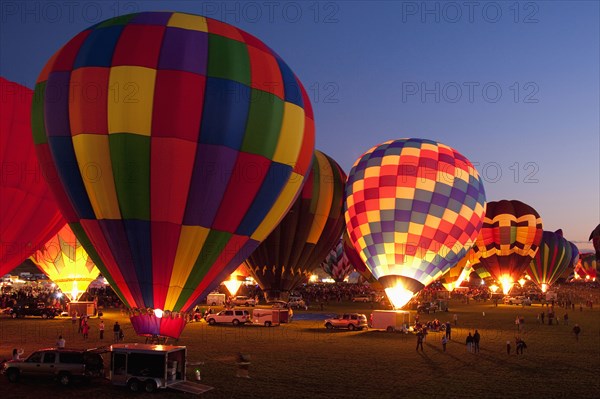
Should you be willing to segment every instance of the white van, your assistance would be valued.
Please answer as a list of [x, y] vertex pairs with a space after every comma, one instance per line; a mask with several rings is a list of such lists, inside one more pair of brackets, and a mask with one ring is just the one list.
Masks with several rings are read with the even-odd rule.
[[378, 329], [385, 330], [389, 332], [400, 331], [406, 331], [410, 323], [410, 314], [408, 311], [396, 310], [376, 310], [371, 314], [369, 326], [374, 329]]
[[208, 306], [224, 306], [226, 301], [226, 297], [225, 294], [224, 294], [216, 292], [208, 294], [206, 302]]

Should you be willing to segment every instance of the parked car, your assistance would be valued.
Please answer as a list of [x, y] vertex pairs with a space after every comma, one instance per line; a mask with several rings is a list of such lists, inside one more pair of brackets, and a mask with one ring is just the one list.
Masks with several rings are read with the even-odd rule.
[[306, 304], [302, 297], [294, 297], [290, 296], [289, 299], [288, 303], [288, 307], [295, 308], [301, 308], [305, 309], [306, 308]]
[[334, 318], [325, 320], [325, 324], [324, 324], [327, 329], [342, 328], [346, 328], [351, 331], [356, 329], [361, 330], [368, 327], [366, 315], [357, 313], [347, 313], [345, 314], [339, 315]]
[[207, 317], [207, 321], [209, 325], [214, 325], [218, 323], [230, 323], [235, 326], [251, 322], [251, 318], [250, 314], [248, 310], [236, 309], [226, 309], [216, 314], [212, 314]]
[[370, 302], [372, 301], [370, 296], [364, 295], [360, 295], [352, 298], [352, 302], [361, 302], [365, 303]]
[[232, 299], [231, 303], [236, 306], [255, 306], [256, 302], [254, 298], [252, 298], [245, 296], [237, 296]]
[[504, 297], [503, 302], [506, 304], [515, 305], [519, 305], [524, 304], [522, 305], [530, 306], [531, 304], [531, 300], [530, 300], [524, 296], [517, 296], [513, 297], [511, 296], [508, 296]]
[[438, 306], [436, 303], [426, 302], [422, 303], [417, 306], [417, 312], [420, 313], [427, 313], [434, 312], [438, 310]]
[[87, 350], [48, 348], [33, 352], [30, 356], [23, 360], [11, 360], [4, 363], [2, 372], [7, 376], [9, 381], [14, 383], [19, 381], [22, 376], [47, 376], [57, 378], [61, 385], [69, 385], [73, 379], [79, 378], [84, 379], [103, 376], [103, 360], [100, 354]]
[[55, 308], [47, 306], [44, 302], [39, 302], [37, 303], [33, 303], [21, 305], [18, 305], [12, 308], [10, 314], [12, 318], [21, 318], [27, 316], [37, 316], [46, 319], [50, 318], [51, 319], [59, 315], [60, 311]]

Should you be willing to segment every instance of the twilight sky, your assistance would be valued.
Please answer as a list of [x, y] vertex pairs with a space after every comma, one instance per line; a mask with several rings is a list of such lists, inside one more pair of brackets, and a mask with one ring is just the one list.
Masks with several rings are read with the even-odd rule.
[[428, 138], [448, 144], [467, 156], [476, 166], [484, 180], [488, 201], [516, 198], [535, 207], [543, 218], [545, 230], [563, 229], [566, 238], [577, 243], [580, 249], [592, 249], [586, 238], [600, 220], [600, 3], [593, 1], [427, 1], [267, 1], [245, 2], [199, 1], [1, 1], [0, 6], [0, 75], [32, 88], [45, 62], [57, 49], [86, 27], [117, 15], [138, 11], [167, 10], [196, 13], [231, 23], [257, 36], [281, 55], [306, 86], [315, 110], [318, 148], [334, 158], [348, 172], [356, 159], [371, 147], [389, 139], [408, 137]]

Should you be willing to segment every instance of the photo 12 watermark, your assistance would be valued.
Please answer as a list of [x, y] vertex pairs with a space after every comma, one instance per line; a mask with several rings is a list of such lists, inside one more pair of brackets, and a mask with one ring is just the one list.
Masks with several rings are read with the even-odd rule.
[[502, 101], [509, 101], [514, 103], [533, 104], [539, 103], [540, 86], [534, 81], [503, 83], [494, 81], [465, 81], [461, 82], [457, 81], [444, 82], [436, 81], [403, 81], [401, 85], [401, 99], [402, 103], [454, 103], [498, 103]]
[[[330, 1], [200, 1], [194, 3], [196, 7], [193, 13], [225, 22], [237, 24], [242, 23], [293, 23], [308, 22], [318, 24], [334, 24], [340, 22], [341, 10], [341, 3]], [[148, 1], [117, 1], [113, 0], [101, 1], [41, 1], [1, 1], [0, 6], [0, 19], [1, 23], [16, 22], [23, 24], [48, 23], [59, 23], [63, 24], [76, 23], [96, 23], [119, 16], [143, 11], [144, 6], [152, 3]]]
[[519, 24], [535, 24], [539, 22], [540, 7], [538, 2], [506, 1], [404, 1], [401, 5], [401, 23], [409, 23], [413, 22], [433, 24], [449, 23], [447, 24], [467, 23], [471, 24], [480, 23], [493, 24], [503, 22]]

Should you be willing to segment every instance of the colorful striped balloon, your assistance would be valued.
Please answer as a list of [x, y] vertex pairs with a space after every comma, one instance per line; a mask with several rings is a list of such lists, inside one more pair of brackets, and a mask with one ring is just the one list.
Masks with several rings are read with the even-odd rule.
[[455, 288], [460, 286], [463, 281], [468, 278], [473, 270], [473, 264], [477, 265], [479, 263], [478, 254], [471, 248], [465, 257], [464, 257], [455, 265], [450, 268], [446, 273], [441, 276], [440, 281], [444, 288], [450, 292], [452, 292]]
[[571, 243], [564, 238], [561, 231], [554, 232], [548, 231], [543, 231], [542, 238], [537, 253], [529, 265], [528, 273], [534, 283], [544, 292], [553, 284], [564, 272], [568, 268], [572, 261], [572, 248]]
[[482, 228], [476, 243], [477, 249], [480, 253], [480, 261], [491, 275], [495, 279], [502, 285], [503, 291], [506, 295], [514, 283], [525, 271], [535, 256], [542, 238], [543, 231], [542, 226], [542, 220], [537, 211], [530, 206], [522, 202], [514, 200], [491, 201], [487, 204], [485, 217]]
[[341, 237], [337, 244], [331, 250], [325, 259], [321, 263], [321, 268], [337, 282], [343, 282], [350, 274], [353, 270], [353, 267], [344, 251], [343, 239], [342, 241]]
[[468, 159], [449, 146], [433, 141], [413, 138], [389, 141], [374, 147], [358, 159], [351, 170], [346, 187], [345, 218], [350, 239], [361, 258], [381, 284], [396, 307], [401, 307], [417, 292], [438, 278], [465, 255], [478, 235], [484, 213], [485, 195], [482, 182], [477, 172]]
[[350, 263], [353, 267], [361, 276], [364, 282], [368, 283], [373, 289], [383, 291], [383, 288], [367, 267], [354, 247], [350, 240], [346, 229], [344, 229], [343, 240], [343, 244], [344, 252], [348, 258]]
[[0, 165], [1, 169], [0, 190], [0, 276], [7, 274], [29, 257], [64, 226], [66, 222], [62, 216], [47, 184], [43, 179], [31, 134], [31, 106], [33, 91], [23, 86], [0, 77]]
[[267, 299], [285, 298], [288, 293], [304, 281], [313, 270], [317, 267], [340, 237], [344, 225], [343, 214], [343, 195], [346, 176], [340, 166], [331, 158], [319, 151], [315, 151], [312, 169], [300, 195], [284, 219], [270, 235], [246, 261], [251, 274], [263, 290]]
[[90, 283], [98, 277], [100, 272], [81, 244], [67, 224], [62, 229], [31, 256], [31, 260], [47, 275], [50, 280], [58, 286], [63, 293], [67, 295], [71, 301], [77, 301], [82, 294], [86, 291]]
[[70, 226], [123, 301], [132, 308], [153, 308], [183, 312], [192, 308], [198, 299], [230, 274], [278, 224], [296, 198], [309, 171], [314, 147], [314, 125], [311, 104], [300, 82], [283, 60], [257, 38], [228, 24], [200, 16], [174, 12], [143, 12], [111, 18], [79, 33], [52, 57], [38, 78], [33, 109], [34, 141], [48, 175], [56, 177], [51, 183], [60, 206]]

